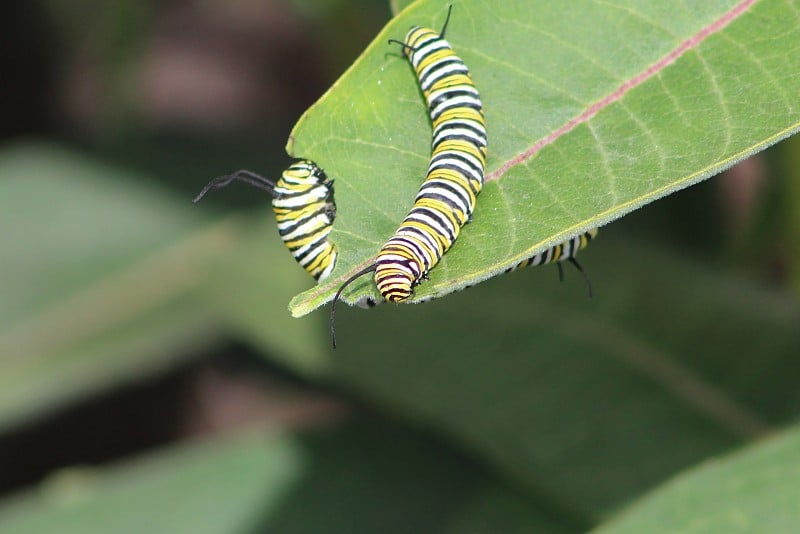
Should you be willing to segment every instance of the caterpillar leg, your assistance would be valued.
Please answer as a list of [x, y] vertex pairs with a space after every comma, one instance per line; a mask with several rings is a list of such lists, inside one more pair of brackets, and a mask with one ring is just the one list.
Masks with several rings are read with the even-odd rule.
[[[591, 281], [588, 275], [582, 267], [574, 257], [570, 257], [568, 260], [579, 272], [583, 278], [586, 284], [588, 292], [588, 298], [592, 299], [593, 295], [593, 290]], [[563, 282], [563, 270], [561, 266], [561, 262], [558, 262], [557, 264], [559, 268], [559, 277]]]

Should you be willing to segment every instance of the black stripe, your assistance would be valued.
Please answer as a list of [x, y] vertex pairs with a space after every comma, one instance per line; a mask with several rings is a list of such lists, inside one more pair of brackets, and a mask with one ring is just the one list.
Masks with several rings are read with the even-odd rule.
[[[390, 241], [391, 244], [393, 242], [403, 244], [407, 249], [411, 249], [413, 254], [413, 258], [418, 264], [423, 265], [426, 271], [431, 265], [426, 260], [424, 251], [416, 241], [405, 237], [401, 234], [394, 236]], [[398, 232], [403, 231], [413, 234], [417, 232], [409, 231], [414, 229], [413, 228], [405, 227], [402, 224], [399, 230], [398, 228]], [[438, 262], [438, 255], [435, 250], [433, 255], [434, 259], [432, 263]]]
[[[455, 230], [453, 225], [449, 218], [438, 211], [428, 207], [412, 209], [409, 215], [405, 220], [409, 220], [414, 213], [421, 213], [437, 222], [440, 227], [444, 228], [447, 233], [442, 237], [451, 244], [455, 239]], [[440, 234], [435, 228], [425, 221], [420, 219], [413, 219], [431, 228], [432, 233]]]
[[[318, 209], [307, 216], [296, 220], [288, 228], [284, 229], [279, 228], [279, 235], [283, 236], [288, 234], [318, 215], [323, 214], [327, 214], [328, 207], [323, 205]], [[316, 233], [329, 227], [330, 223], [322, 225], [315, 228], [314, 233]], [[288, 214], [285, 219], [281, 218], [278, 222], [281, 223], [291, 220]], [[312, 235], [314, 234], [308, 233], [304, 235]]]
[[434, 129], [433, 134], [434, 138], [450, 129], [461, 128], [466, 129], [474, 133], [478, 137], [482, 139], [484, 145], [485, 145], [487, 137], [485, 126], [480, 122], [474, 119], [462, 118], [457, 118], [459, 119], [448, 120], [441, 123]]
[[[455, 133], [451, 134], [446, 134], [433, 137], [432, 151], [439, 147], [443, 143], [449, 141], [462, 141], [481, 148], [486, 146], [486, 139], [476, 139], [475, 137], [461, 133]], [[481, 143], [478, 141], [484, 141]]]
[[[463, 108], [472, 109], [478, 111], [482, 111], [482, 104], [479, 95], [476, 93], [467, 92], [460, 90], [445, 90], [436, 96], [429, 99], [429, 112], [432, 121], [436, 121], [444, 113], [453, 109]], [[464, 102], [452, 100], [460, 96], [468, 96], [476, 102]], [[436, 110], [440, 105], [442, 106], [437, 112]]]
[[[427, 174], [429, 175], [436, 170], [442, 169], [451, 170], [460, 174], [465, 177], [470, 184], [473, 193], [477, 194], [478, 192], [472, 185], [472, 179], [483, 183], [484, 174], [484, 170], [482, 166], [478, 167], [470, 160], [465, 158], [455, 151], [449, 150], [436, 155], [431, 160]], [[445, 159], [451, 159], [463, 162], [466, 167], [473, 170], [477, 178], [466, 174], [464, 169], [451, 163], [441, 162]]]
[[[441, 59], [437, 62], [430, 65], [419, 81], [423, 91], [428, 89], [434, 85], [439, 81], [450, 76], [461, 74], [469, 74], [469, 70], [464, 63], [458, 56], [453, 55]], [[449, 70], [446, 72], [439, 72], [454, 65], [462, 67], [461, 69], [455, 70]]]
[[457, 209], [463, 212], [463, 208], [454, 204], [450, 198], [435, 193], [435, 189], [444, 189], [450, 192], [456, 197], [461, 199], [468, 210], [467, 215], [474, 207], [469, 194], [460, 184], [444, 179], [441, 181], [434, 182], [428, 181], [424, 182], [415, 199], [415, 205], [418, 199], [429, 198], [442, 201], [452, 209]]
[[[438, 252], [440, 242], [438, 238], [438, 234], [431, 232], [426, 232], [414, 226], [407, 226], [403, 228], [406, 233], [417, 236], [421, 243], [426, 243], [433, 248], [431, 261], [429, 266], [428, 261], [424, 261], [425, 256], [422, 251], [420, 251], [419, 258], [419, 263], [426, 265], [426, 268], [433, 264], [437, 263], [441, 256]], [[448, 246], [444, 246], [443, 248], [448, 248]]]
[[[289, 192], [283, 193], [276, 193], [274, 198], [278, 200], [294, 198], [309, 194], [322, 186], [317, 185], [304, 189], [296, 190], [296, 191], [287, 187], [286, 189], [289, 189]], [[321, 198], [329, 198], [331, 194], [326, 188], [325, 192], [326, 196]], [[314, 201], [312, 202], [317, 202], [321, 200], [315, 196]], [[276, 189], [281, 188], [280, 184]], [[311, 201], [308, 204], [312, 203]]]

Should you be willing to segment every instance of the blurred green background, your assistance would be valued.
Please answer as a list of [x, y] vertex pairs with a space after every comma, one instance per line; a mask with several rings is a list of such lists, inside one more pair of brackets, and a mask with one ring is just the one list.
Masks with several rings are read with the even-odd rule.
[[795, 421], [800, 410], [800, 329], [800, 215], [800, 148], [794, 137], [706, 182], [666, 198], [604, 228], [580, 259], [593, 281], [595, 297], [588, 301], [579, 275], [568, 268], [562, 284], [553, 266], [513, 273], [429, 304], [339, 310], [337, 352], [329, 350], [327, 309], [293, 320], [286, 307], [291, 297], [314, 283], [279, 242], [268, 197], [247, 187], [232, 187], [195, 206], [189, 201], [210, 178], [244, 167], [274, 177], [290, 162], [282, 149], [294, 121], [349, 65], [391, 15], [385, 0], [80, 1], [41, 1], [6, 6], [4, 24], [0, 182], [0, 530], [22, 532], [412, 532], [582, 532], [681, 470], [749, 443]]

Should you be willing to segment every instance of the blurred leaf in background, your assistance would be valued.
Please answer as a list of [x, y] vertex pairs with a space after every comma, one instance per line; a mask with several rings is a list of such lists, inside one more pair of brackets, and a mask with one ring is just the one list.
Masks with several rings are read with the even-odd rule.
[[391, 532], [485, 532], [484, 527], [503, 527], [505, 532], [573, 532], [522, 494], [499, 483], [496, 478], [429, 438], [381, 421], [366, 419], [299, 437], [250, 435], [199, 444], [187, 444], [98, 473], [91, 471], [64, 473], [35, 493], [19, 496], [13, 508], [0, 509], [0, 528], [5, 532], [140, 532], [145, 529], [169, 532]]
[[78, 395], [101, 391], [121, 381], [172, 366], [209, 342], [218, 323], [212, 306], [200, 296], [210, 257], [225, 253], [226, 228], [200, 229], [198, 214], [167, 190], [144, 177], [92, 161], [51, 145], [27, 145], [7, 148], [0, 155], [0, 226], [8, 229], [0, 239], [3, 254], [0, 271], [4, 284], [0, 323], [0, 426], [7, 426], [51, 410]]
[[800, 437], [797, 428], [736, 454], [701, 466], [687, 473], [680, 475], [604, 528], [600, 532], [616, 533], [629, 532], [687, 532], [708, 533], [737, 531], [758, 532], [795, 532], [800, 525], [796, 506], [800, 500], [800, 487], [797, 482], [800, 475]]

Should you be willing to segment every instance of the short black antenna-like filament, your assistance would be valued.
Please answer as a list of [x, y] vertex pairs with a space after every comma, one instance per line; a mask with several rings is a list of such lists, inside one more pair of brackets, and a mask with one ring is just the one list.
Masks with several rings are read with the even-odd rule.
[[448, 7], [448, 13], [440, 34], [440, 37], [444, 39], [446, 30], [449, 22], [452, 10], [452, 5], [451, 3]]
[[[578, 262], [576, 258], [571, 257], [567, 259], [580, 273], [584, 279], [588, 289], [588, 298], [592, 299], [593, 295], [593, 290], [591, 281], [588, 275], [581, 266]], [[560, 267], [560, 261], [559, 264], [559, 272], [561, 279], [562, 271]]]
[[275, 197], [274, 193], [275, 183], [264, 177], [247, 170], [239, 170], [229, 175], [225, 175], [214, 178], [208, 183], [192, 201], [194, 203], [199, 202], [211, 189], [221, 189], [228, 186], [234, 181], [240, 181], [248, 184], [267, 192], [270, 196]]

